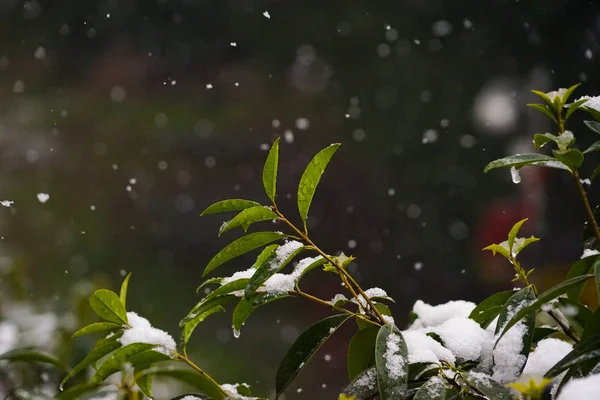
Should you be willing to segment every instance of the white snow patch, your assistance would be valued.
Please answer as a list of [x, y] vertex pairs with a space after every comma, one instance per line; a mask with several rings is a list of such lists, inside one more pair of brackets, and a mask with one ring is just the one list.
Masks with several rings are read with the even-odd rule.
[[542, 377], [559, 361], [573, 349], [572, 345], [564, 341], [554, 338], [547, 338], [538, 342], [538, 343], [534, 351], [530, 353], [529, 357], [522, 374], [523, 376]]
[[489, 338], [479, 324], [471, 319], [463, 317], [456, 317], [448, 320], [442, 324], [430, 330], [437, 334], [442, 340], [445, 347], [452, 351], [455, 357], [463, 361], [474, 361], [480, 358], [485, 341]]
[[338, 293], [328, 302], [333, 305], [341, 301], [348, 301], [348, 299], [342, 294]]
[[38, 193], [37, 196], [38, 201], [43, 204], [46, 203], [49, 199], [50, 198], [49, 194], [45, 193]]
[[583, 253], [580, 258], [581, 259], [589, 257], [600, 254], [600, 251], [591, 249], [584, 249]]
[[12, 206], [14, 203], [14, 201], [6, 200], [2, 200], [1, 202], [0, 200], [0, 205], [1, 205], [8, 208], [12, 207]]
[[413, 311], [418, 317], [410, 327], [412, 329], [417, 328], [434, 327], [442, 324], [451, 318], [460, 317], [468, 317], [472, 311], [476, 306], [474, 303], [462, 300], [452, 301], [442, 304], [436, 306], [432, 306], [419, 299], [413, 306]]
[[405, 372], [405, 363], [401, 354], [400, 353], [400, 344], [402, 337], [394, 333], [390, 333], [386, 341], [386, 350], [383, 356], [386, 362], [385, 365], [389, 376], [392, 380], [396, 380], [402, 376]]
[[247, 279], [252, 277], [256, 271], [255, 267], [250, 269], [242, 271], [235, 272], [232, 276], [224, 278], [221, 282], [221, 286], [222, 286], [231, 282], [242, 279]]
[[173, 338], [166, 332], [153, 327], [148, 320], [140, 316], [134, 312], [128, 312], [127, 315], [129, 324], [131, 328], [126, 329], [121, 337], [117, 340], [124, 346], [134, 343], [146, 343], [156, 345], [158, 346], [156, 350], [164, 353], [170, 356], [174, 355], [176, 351], [176, 344]]
[[[497, 381], [504, 383], [514, 381], [518, 378], [521, 370], [527, 360], [525, 356], [521, 354], [523, 343], [523, 337], [527, 332], [527, 328], [524, 321], [520, 321], [508, 330], [504, 336], [500, 340], [493, 351], [493, 355], [494, 365], [492, 378]], [[507, 322], [522, 308], [527, 306], [527, 303], [523, 303], [508, 312]], [[498, 331], [503, 332], [504, 327]], [[501, 334], [499, 333], [496, 338]]]
[[572, 379], [566, 384], [556, 400], [600, 400], [600, 373], [582, 378]]
[[586, 95], [579, 98], [577, 101], [585, 99], [587, 99], [587, 101], [581, 105], [583, 106], [581, 107], [585, 107], [600, 111], [600, 96], [591, 97]]
[[455, 363], [455, 358], [451, 351], [442, 346], [439, 342], [428, 336], [421, 330], [409, 330], [401, 332], [407, 346], [409, 363], [411, 364], [418, 363], [438, 363], [443, 360], [453, 364]]

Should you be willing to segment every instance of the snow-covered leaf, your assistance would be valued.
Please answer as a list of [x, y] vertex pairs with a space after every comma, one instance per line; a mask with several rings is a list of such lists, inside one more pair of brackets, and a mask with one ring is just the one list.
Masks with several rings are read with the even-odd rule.
[[444, 400], [447, 398], [446, 395], [452, 388], [438, 376], [434, 376], [427, 381], [423, 384], [421, 386], [414, 396], [413, 400]]
[[262, 178], [264, 187], [267, 195], [270, 200], [275, 203], [276, 188], [278, 168], [279, 156], [279, 138], [277, 138], [273, 144], [269, 152], [268, 156], [264, 165]]
[[211, 259], [204, 271], [203, 276], [204, 276], [211, 272], [216, 268], [226, 262], [241, 255], [265, 245], [285, 237], [284, 233], [274, 232], [256, 232], [244, 236], [232, 242]]
[[395, 325], [391, 324], [387, 324], [380, 327], [376, 340], [375, 353], [375, 359], [377, 371], [377, 380], [379, 392], [382, 400], [389, 400], [402, 399], [407, 395], [408, 373], [409, 364], [407, 347], [401, 333]]
[[258, 288], [272, 276], [281, 270], [293, 260], [296, 256], [302, 252], [310, 249], [310, 247], [304, 246], [299, 247], [290, 252], [286, 251], [287, 246], [297, 243], [299, 242], [289, 242], [289, 243], [279, 247], [274, 253], [259, 266], [253, 276], [249, 280], [244, 292], [245, 297], [248, 297], [255, 293]]
[[314, 194], [323, 174], [325, 169], [331, 158], [341, 144], [337, 143], [329, 146], [317, 153], [306, 168], [301, 178], [298, 189], [297, 203], [300, 216], [305, 226], [308, 213]]
[[258, 202], [242, 199], [226, 199], [213, 204], [205, 209], [200, 215], [202, 216], [205, 215], [220, 213], [224, 212], [237, 211], [243, 210], [251, 207], [260, 206]]
[[276, 398], [279, 398], [283, 392], [295, 378], [304, 366], [321, 346], [343, 323], [349, 319], [349, 315], [344, 314], [332, 316], [324, 319], [314, 324], [302, 333], [287, 352], [279, 366], [276, 377]]
[[97, 289], [92, 295], [89, 300], [91, 306], [98, 316], [110, 322], [122, 325], [128, 323], [125, 307], [123, 305], [119, 297], [116, 293], [106, 289]]
[[377, 372], [376, 367], [371, 367], [355, 378], [343, 391], [338, 400], [345, 399], [365, 400], [370, 399], [377, 394]]
[[482, 373], [471, 372], [467, 374], [462, 374], [463, 378], [472, 386], [485, 395], [490, 399], [497, 400], [512, 400], [513, 398], [509, 389]]
[[[557, 285], [538, 296], [537, 299], [525, 307], [522, 308], [513, 316], [509, 320], [504, 327], [499, 337], [501, 337], [513, 326], [529, 314], [536, 311], [544, 304], [552, 300], [565, 293], [578, 284], [587, 280], [594, 276], [590, 274], [586, 274], [569, 279]], [[502, 325], [499, 322], [498, 326]]]

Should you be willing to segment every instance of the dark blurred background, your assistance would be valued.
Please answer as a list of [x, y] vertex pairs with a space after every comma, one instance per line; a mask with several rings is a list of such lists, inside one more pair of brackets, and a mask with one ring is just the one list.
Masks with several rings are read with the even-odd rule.
[[[61, 299], [78, 280], [102, 277], [115, 289], [126, 272], [133, 272], [128, 306], [178, 337], [177, 323], [199, 298], [194, 294], [205, 265], [236, 233], [216, 237], [222, 216], [199, 218], [200, 211], [218, 199], [237, 197], [266, 201], [261, 182], [262, 165], [272, 140], [282, 137], [279, 189], [281, 208], [295, 218], [295, 187], [308, 160], [321, 148], [335, 141], [344, 143], [329, 166], [313, 203], [309, 224], [315, 241], [331, 253], [342, 252], [359, 257], [351, 268], [364, 287], [381, 286], [398, 301], [391, 309], [402, 327], [416, 298], [435, 304], [453, 299], [480, 300], [493, 290], [511, 287], [511, 270], [503, 261], [481, 253], [481, 247], [504, 240], [512, 224], [527, 216], [526, 233], [542, 237], [542, 243], [522, 253], [541, 287], [564, 275], [566, 266], [581, 256], [582, 209], [569, 176], [549, 171], [523, 169], [523, 181], [515, 187], [507, 171], [481, 172], [487, 162], [505, 155], [530, 150], [531, 134], [553, 129], [542, 116], [524, 105], [535, 100], [529, 89], [548, 91], [582, 82], [575, 96], [598, 94], [597, 75], [600, 26], [598, 7], [590, 1], [418, 0], [383, 1], [165, 0], [1, 0], [0, 5], [0, 200], [14, 200], [13, 208], [0, 208], [0, 232], [3, 255], [27, 272], [29, 296]], [[246, 381], [266, 395], [272, 388], [278, 362], [300, 331], [328, 311], [296, 300], [260, 309], [252, 316], [239, 339], [232, 337], [230, 315], [217, 315], [199, 327], [190, 347], [199, 362], [222, 382]], [[352, 330], [348, 328], [316, 358], [287, 398], [331, 398], [345, 381], [344, 345]], [[306, 289], [328, 299], [341, 289], [336, 281], [307, 276]], [[576, 115], [571, 128], [583, 144], [593, 139]], [[248, 268], [252, 255], [222, 266], [222, 273]], [[38, 201], [38, 192], [50, 195], [45, 203]]]

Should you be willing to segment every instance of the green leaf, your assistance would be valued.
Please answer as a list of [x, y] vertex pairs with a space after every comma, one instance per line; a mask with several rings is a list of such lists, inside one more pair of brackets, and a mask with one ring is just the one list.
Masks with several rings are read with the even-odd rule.
[[221, 286], [210, 293], [203, 299], [204, 302], [214, 298], [218, 297], [238, 291], [244, 289], [247, 285], [250, 279], [246, 278], [242, 278], [237, 280], [227, 283]]
[[492, 252], [494, 256], [498, 253], [500, 254], [507, 259], [511, 258], [510, 257], [509, 251], [507, 248], [500, 244], [492, 244], [482, 249], [485, 250], [492, 251]]
[[562, 104], [566, 104], [566, 103], [571, 96], [575, 89], [576, 89], [582, 84], [578, 83], [574, 85], [573, 85], [566, 90], [562, 97], [561, 102]]
[[527, 106], [535, 109], [543, 113], [551, 119], [552, 121], [557, 122], [555, 117], [553, 114], [552, 110], [547, 106], [541, 104], [529, 103], [531, 104], [527, 104]]
[[[514, 314], [516, 310], [522, 310], [527, 308], [526, 305], [534, 301], [536, 297], [532, 286], [528, 286], [513, 294], [506, 302], [503, 309], [498, 316], [497, 325], [495, 331], [495, 335], [497, 336], [504, 326], [509, 326], [507, 323], [508, 319]], [[526, 360], [530, 351], [535, 328], [536, 314], [535, 309], [531, 309], [524, 313], [522, 319], [525, 327], [522, 338], [520, 354], [524, 356]], [[505, 330], [496, 341], [496, 345], [499, 343], [502, 336], [506, 330]], [[525, 367], [525, 363], [520, 366], [521, 370]]]
[[297, 199], [299, 213], [305, 227], [306, 229], [306, 221], [311, 203], [317, 187], [320, 181], [325, 169], [331, 158], [340, 145], [338, 142], [337, 144], [333, 144], [322, 150], [313, 158], [305, 170], [300, 180]]
[[198, 325], [198, 324], [202, 322], [209, 316], [215, 313], [220, 312], [224, 312], [225, 308], [219, 305], [209, 309], [203, 313], [199, 314], [191, 320], [187, 322], [184, 326], [182, 331], [181, 338], [182, 346], [185, 352], [187, 344], [192, 334]]
[[408, 361], [408, 352], [406, 344], [401, 333], [395, 325], [391, 324], [387, 324], [380, 327], [376, 340], [375, 351], [375, 358], [377, 373], [377, 382], [380, 396], [382, 400], [389, 400], [402, 399], [407, 393], [407, 381], [409, 364]]
[[[580, 276], [591, 273], [594, 263], [598, 260], [600, 260], [600, 256], [590, 256], [579, 260], [572, 265], [567, 275], [567, 280], [575, 277]], [[580, 298], [584, 288], [585, 282], [580, 282], [579, 284], [575, 285], [570, 289], [566, 292], [569, 299], [577, 302]]]
[[[505, 291], [497, 293], [485, 299], [475, 307], [469, 316], [469, 318], [480, 324], [481, 327], [485, 329], [498, 314], [502, 309], [504, 305], [515, 292], [511, 290], [512, 291]], [[485, 313], [492, 309], [494, 309], [492, 313]]]
[[180, 321], [179, 326], [182, 327], [190, 321], [197, 317], [197, 316], [206, 312], [213, 308], [221, 306], [236, 297], [230, 294], [224, 295], [208, 299], [204, 299], [194, 306], [190, 311], [187, 316]]
[[116, 329], [119, 329], [123, 326], [121, 325], [109, 322], [101, 322], [99, 323], [93, 323], [80, 329], [72, 335], [73, 339], [75, 337], [92, 333], [104, 331]]
[[591, 175], [590, 178], [591, 182], [592, 181], [600, 174], [600, 163], [594, 170]]
[[335, 315], [324, 319], [314, 324], [301, 334], [285, 355], [278, 369], [276, 377], [276, 398], [279, 398], [283, 392], [295, 378], [304, 366], [321, 346], [343, 323], [349, 319], [349, 315], [343, 314], [341, 315]]
[[250, 225], [257, 222], [279, 219], [278, 216], [269, 208], [262, 206], [257, 206], [255, 207], [248, 208], [242, 211], [228, 222], [225, 222], [221, 227], [219, 231], [219, 237], [225, 232], [240, 227], [247, 231]]
[[[383, 315], [388, 316], [392, 316], [392, 314], [388, 306], [382, 303], [375, 303], [374, 305], [377, 310]], [[363, 320], [364, 319], [357, 318], [356, 321], [357, 325], [360, 330], [368, 328], [373, 326], [374, 325]]]
[[554, 105], [553, 99], [549, 98], [548, 95], [543, 92], [535, 90], [532, 90], [531, 92], [537, 95], [541, 98], [551, 107], [555, 106]]
[[128, 290], [129, 281], [131, 276], [130, 272], [126, 277], [122, 283], [120, 290], [120, 296], [119, 296], [124, 308], [126, 307], [127, 294]]
[[549, 133], [539, 134], [540, 133], [536, 134], [535, 134], [533, 139], [533, 143], [536, 149], [538, 149], [542, 147], [546, 144], [550, 142], [554, 142], [556, 143], [557, 136], [554, 135]]
[[445, 400], [447, 392], [452, 388], [440, 378], [438, 376], [434, 376], [422, 385], [416, 393], [413, 400]]
[[375, 343], [379, 329], [377, 326], [372, 326], [358, 331], [352, 338], [349, 344], [348, 353], [348, 372], [350, 380], [353, 380], [359, 375], [375, 363], [374, 357]]
[[600, 304], [600, 262], [597, 261], [594, 265], [594, 272], [596, 287], [598, 299], [598, 300]]
[[249, 278], [249, 282], [245, 289], [244, 297], [248, 297], [255, 293], [260, 287], [264, 283], [272, 276], [283, 269], [288, 264], [299, 254], [304, 251], [311, 249], [311, 247], [303, 246], [294, 251], [284, 260], [280, 260], [275, 252], [271, 257], [264, 261], [262, 265], [258, 267], [253, 276]]
[[277, 138], [273, 144], [269, 152], [268, 156], [264, 165], [262, 178], [265, 191], [268, 197], [275, 204], [276, 187], [278, 170], [279, 152], [279, 138]]
[[566, 150], [553, 150], [554, 157], [571, 169], [576, 169], [580, 167], [584, 160], [584, 154], [580, 151], [576, 149], [570, 149]]
[[17, 349], [7, 352], [0, 354], [0, 360], [6, 360], [11, 362], [15, 362], [38, 363], [50, 364], [60, 369], [64, 370], [68, 369], [66, 365], [58, 359], [50, 355], [28, 348], [22, 349]]
[[600, 134], [600, 122], [594, 121], [584, 121], [584, 124], [591, 130], [596, 133]]
[[573, 356], [566, 361], [562, 360], [553, 367], [547, 374], [548, 375], [552, 372], [552, 377], [574, 366], [580, 366], [584, 363], [594, 365], [600, 362], [600, 349], [597, 349], [584, 352]]
[[554, 307], [559, 309], [564, 316], [568, 321], [571, 328], [575, 333], [577, 337], [581, 337], [583, 329], [588, 320], [592, 315], [592, 311], [586, 307], [586, 306], [575, 301], [570, 300], [567, 298], [562, 297], [558, 299], [558, 303], [553, 303]]
[[213, 204], [207, 208], [200, 214], [201, 216], [218, 213], [243, 210], [251, 207], [260, 206], [258, 202], [242, 199], [226, 199]]
[[211, 272], [217, 267], [230, 260], [255, 249], [285, 237], [284, 233], [272, 232], [256, 232], [244, 236], [234, 241], [227, 246], [216, 255], [214, 256], [205, 269], [203, 275], [204, 276]]
[[493, 380], [487, 375], [480, 373], [471, 372], [467, 374], [462, 373], [463, 378], [472, 386], [489, 398], [495, 400], [512, 400], [513, 398], [509, 389], [497, 382]]
[[144, 394], [145, 395], [150, 399], [154, 398], [152, 390], [153, 375], [143, 375], [138, 378], [136, 378], [136, 383], [137, 385]]
[[549, 133], [539, 134], [535, 134], [533, 141], [535, 147], [539, 149], [549, 142], [553, 142], [557, 144], [558, 148], [561, 150], [565, 150], [569, 148], [575, 141], [575, 137], [571, 131], [566, 131], [558, 136]]
[[541, 239], [531, 236], [533, 237], [525, 238], [516, 238], [515, 243], [513, 246], [513, 253], [515, 256], [517, 255], [525, 248], [529, 245], [536, 242], [540, 240]]
[[598, 121], [600, 121], [600, 111], [590, 107], [588, 107], [584, 105], [585, 106], [581, 106], [580, 109], [590, 114]]
[[232, 322], [232, 327], [234, 331], [234, 336], [239, 334], [243, 325], [252, 312], [259, 307], [266, 304], [279, 299], [290, 297], [287, 293], [256, 293], [249, 297], [242, 298], [233, 311]]
[[589, 147], [585, 150], [584, 150], [583, 154], [586, 154], [597, 151], [600, 151], [600, 141], [598, 141], [594, 143]]
[[200, 290], [204, 287], [210, 284], [219, 284], [220, 286], [221, 282], [226, 278], [220, 277], [214, 277], [206, 280], [201, 284], [200, 284], [196, 290], [196, 293], [200, 293]]
[[567, 121], [573, 113], [589, 100], [590, 99], [581, 99], [576, 101], [569, 105], [565, 118], [565, 121]]
[[587, 342], [595, 336], [600, 336], [600, 308], [598, 308], [588, 319], [584, 327], [583, 333], [581, 337], [581, 342]]
[[[529, 305], [519, 310], [509, 321], [504, 328], [500, 336], [501, 337], [513, 326], [523, 318], [532, 312], [537, 311], [542, 305], [567, 292], [579, 283], [585, 281], [594, 276], [590, 274], [579, 276], [569, 279], [539, 295], [536, 300]], [[502, 326], [499, 321], [497, 326]]]
[[148, 368], [155, 363], [172, 360], [172, 358], [166, 354], [160, 352], [153, 349], [149, 349], [136, 354], [126, 360], [137, 370], [143, 370]]
[[66, 390], [56, 395], [56, 400], [77, 400], [82, 398], [81, 396], [85, 394], [90, 393], [95, 391], [104, 385], [103, 384], [87, 383], [77, 385], [73, 386]]
[[161, 376], [173, 378], [179, 381], [190, 385], [213, 399], [224, 400], [225, 398], [223, 391], [213, 380], [192, 370], [180, 369], [175, 369], [166, 367], [168, 368], [154, 368], [144, 371], [140, 376], [148, 375]]
[[117, 372], [122, 368], [123, 364], [133, 357], [154, 347], [155, 345], [144, 343], [132, 343], [117, 350], [105, 361], [102, 364], [96, 371], [92, 379], [92, 383], [100, 383], [109, 376]]
[[114, 336], [113, 337], [103, 342], [98, 342], [93, 350], [89, 353], [86, 356], [79, 364], [77, 364], [63, 380], [60, 384], [58, 388], [62, 388], [65, 383], [73, 377], [83, 370], [88, 366], [121, 347], [121, 343], [118, 342]]
[[556, 329], [548, 328], [537, 327], [534, 332], [532, 340], [532, 346], [535, 346], [539, 341], [548, 337], [549, 336], [554, 334], [558, 332]]
[[350, 383], [344, 390], [339, 399], [348, 398], [359, 400], [363, 400], [370, 399], [377, 394], [377, 372], [375, 366], [366, 370]]
[[111, 322], [121, 325], [126, 325], [128, 322], [126, 311], [119, 297], [112, 291], [105, 289], [97, 289], [92, 295], [89, 300], [91, 306], [99, 317]]
[[261, 252], [254, 263], [251, 268], [257, 269], [258, 268], [276, 251], [278, 247], [281, 247], [277, 244], [271, 244], [273, 245], [266, 246]]
[[513, 252], [513, 246], [518, 233], [521, 227], [528, 219], [526, 218], [516, 223], [511, 229], [508, 236], [508, 247], [510, 252]]
[[565, 170], [569, 170], [569, 167], [556, 159], [543, 154], [525, 153], [527, 154], [519, 154], [492, 161], [485, 167], [484, 172], [487, 172], [493, 169], [504, 167], [514, 167], [518, 169], [526, 165], [534, 165]]

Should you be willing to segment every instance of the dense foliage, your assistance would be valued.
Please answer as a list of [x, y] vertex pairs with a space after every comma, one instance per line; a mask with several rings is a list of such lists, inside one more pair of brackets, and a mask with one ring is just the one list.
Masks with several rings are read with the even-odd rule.
[[[219, 236], [239, 227], [246, 232], [253, 224], [274, 221], [276, 229], [247, 233], [232, 242], [211, 259], [204, 270], [205, 276], [213, 273], [222, 265], [248, 252], [261, 249], [254, 264], [229, 276], [208, 278], [197, 288], [204, 296], [181, 321], [182, 335], [178, 346], [168, 333], [152, 327], [148, 320], [127, 309], [127, 292], [130, 276], [126, 277], [118, 294], [106, 289], [96, 290], [89, 299], [90, 306], [102, 321], [82, 327], [73, 336], [102, 333], [93, 350], [74, 368], [68, 370], [59, 359], [31, 348], [17, 348], [0, 355], [0, 359], [15, 366], [21, 363], [48, 364], [65, 371], [57, 399], [99, 398], [151, 399], [153, 377], [173, 378], [194, 389], [194, 393], [179, 395], [173, 399], [253, 399], [247, 384], [220, 384], [189, 358], [186, 349], [194, 331], [203, 320], [234, 302], [232, 328], [237, 338], [252, 311], [273, 301], [299, 297], [331, 309], [333, 315], [315, 323], [301, 334], [283, 358], [275, 377], [276, 397], [280, 397], [319, 349], [343, 324], [355, 324], [356, 333], [348, 344], [348, 371], [350, 383], [340, 395], [339, 399], [491, 399], [582, 399], [600, 395], [600, 308], [580, 302], [581, 294], [587, 282], [593, 282], [600, 297], [600, 229], [585, 189], [600, 172], [600, 164], [588, 179], [581, 179], [580, 168], [588, 155], [600, 149], [600, 140], [582, 152], [575, 147], [577, 136], [565, 128], [569, 118], [577, 109], [589, 113], [595, 119], [584, 123], [594, 134], [600, 134], [600, 98], [585, 97], [567, 104], [576, 86], [547, 94], [536, 92], [545, 103], [529, 105], [555, 121], [557, 132], [536, 134], [532, 140], [536, 148], [553, 146], [552, 154], [519, 154], [491, 162], [484, 171], [508, 166], [516, 183], [520, 181], [519, 169], [526, 166], [560, 169], [572, 176], [588, 216], [584, 254], [572, 266], [564, 281], [541, 293], [529, 280], [534, 270], [520, 264], [519, 252], [540, 239], [519, 237], [519, 230], [526, 220], [517, 222], [504, 242], [490, 245], [485, 249], [505, 258], [515, 271], [516, 289], [494, 294], [477, 305], [461, 300], [435, 306], [418, 301], [413, 308], [410, 328], [400, 331], [385, 303], [393, 300], [380, 288], [363, 289], [346, 267], [354, 258], [343, 254], [332, 255], [321, 249], [310, 237], [307, 221], [312, 200], [323, 173], [340, 144], [333, 144], [316, 154], [301, 176], [296, 200], [301, 224], [296, 224], [277, 207], [277, 185], [279, 158], [278, 140], [272, 145], [263, 169], [264, 189], [271, 203], [267, 205], [245, 199], [229, 199], [218, 202], [204, 210], [203, 215], [232, 212], [239, 212], [220, 227]], [[301, 289], [301, 279], [308, 273], [337, 275], [345, 291], [327, 301]], [[18, 389], [10, 393], [18, 398], [50, 398], [54, 395]], [[93, 371], [90, 382], [68, 386], [71, 379], [86, 371]]]

